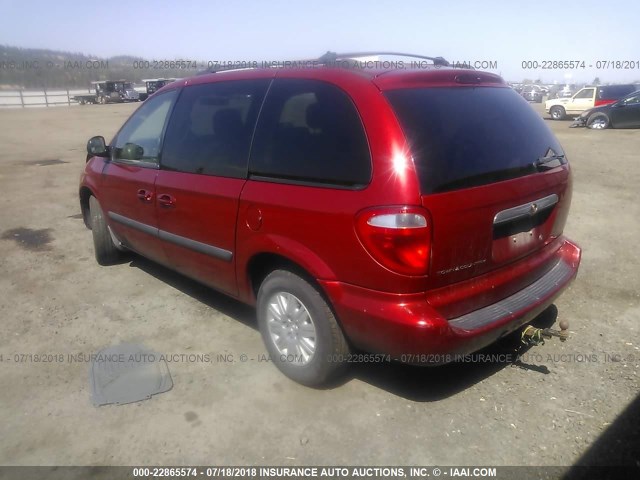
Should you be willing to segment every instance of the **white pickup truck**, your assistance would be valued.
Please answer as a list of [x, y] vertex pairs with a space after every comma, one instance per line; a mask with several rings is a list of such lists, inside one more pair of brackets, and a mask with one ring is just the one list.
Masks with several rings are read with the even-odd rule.
[[545, 109], [550, 115], [553, 120], [560, 120], [570, 116], [578, 116], [584, 111], [598, 106], [610, 104], [640, 88], [640, 86], [634, 85], [608, 85], [606, 86], [600, 86], [584, 87], [569, 98], [562, 98], [549, 100], [545, 102]]

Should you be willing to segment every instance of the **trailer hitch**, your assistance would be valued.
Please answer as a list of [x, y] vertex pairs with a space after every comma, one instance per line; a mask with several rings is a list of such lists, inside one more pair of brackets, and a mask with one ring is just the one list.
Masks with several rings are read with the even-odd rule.
[[569, 338], [569, 330], [568, 332], [569, 324], [565, 319], [559, 322], [560, 330], [548, 328], [543, 329], [534, 327], [530, 325], [524, 329], [521, 335], [521, 342], [526, 345], [536, 346], [545, 343], [545, 339], [549, 339], [553, 337], [558, 337], [562, 343]]

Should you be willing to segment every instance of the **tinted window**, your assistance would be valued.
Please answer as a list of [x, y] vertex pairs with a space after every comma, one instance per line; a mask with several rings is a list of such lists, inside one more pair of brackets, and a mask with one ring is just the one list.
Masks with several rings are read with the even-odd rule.
[[247, 170], [247, 159], [256, 118], [270, 80], [265, 79], [214, 83], [185, 87], [177, 102], [170, 120], [164, 142], [161, 163], [163, 169], [194, 173], [245, 178]]
[[324, 82], [292, 79], [279, 79], [272, 84], [259, 120], [251, 156], [250, 174], [275, 178], [352, 186], [366, 184], [370, 181], [371, 167], [368, 145], [361, 120], [350, 98], [340, 89]]
[[426, 88], [389, 91], [386, 95], [396, 112], [409, 142], [423, 193], [439, 192], [485, 184], [534, 173], [533, 163], [539, 158], [546, 156], [550, 147], [558, 155], [563, 154], [562, 148], [539, 115], [522, 98], [509, 88], [489, 87], [472, 88], [458, 87], [454, 88]]
[[139, 162], [157, 165], [160, 145], [164, 126], [177, 92], [173, 90], [148, 100], [133, 114], [120, 131], [115, 140], [114, 159], [118, 160]]
[[612, 85], [608, 86], [600, 87], [598, 93], [598, 99], [604, 100], [611, 99], [618, 99], [631, 93], [636, 89], [633, 85]]

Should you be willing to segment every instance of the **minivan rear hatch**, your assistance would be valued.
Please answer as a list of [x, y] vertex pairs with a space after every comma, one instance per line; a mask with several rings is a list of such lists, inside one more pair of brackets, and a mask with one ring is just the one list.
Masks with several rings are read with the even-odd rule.
[[[466, 280], [507, 265], [541, 251], [562, 233], [571, 197], [569, 169], [562, 148], [541, 117], [529, 104], [509, 87], [493, 86], [422, 86], [390, 90], [383, 92], [396, 113], [407, 139], [420, 184], [423, 206], [430, 211], [432, 222], [432, 244], [429, 282], [431, 289]], [[513, 285], [535, 281], [540, 272], [531, 272], [532, 278], [523, 278]]]

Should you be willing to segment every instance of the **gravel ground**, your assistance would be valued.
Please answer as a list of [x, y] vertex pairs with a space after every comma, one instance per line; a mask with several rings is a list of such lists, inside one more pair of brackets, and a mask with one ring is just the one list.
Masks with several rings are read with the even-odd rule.
[[[545, 325], [562, 318], [570, 322], [571, 338], [565, 343], [551, 341], [527, 351], [519, 366], [482, 362], [425, 369], [396, 365], [356, 365], [346, 382], [325, 391], [306, 388], [287, 380], [268, 362], [257, 361], [264, 351], [251, 309], [141, 258], [112, 267], [99, 267], [94, 260], [91, 236], [79, 216], [77, 181], [85, 160], [85, 141], [95, 133], [110, 137], [136, 106], [132, 104], [0, 111], [0, 314], [3, 324], [0, 340], [0, 421], [4, 433], [0, 439], [0, 465], [264, 464], [277, 465], [343, 464], [358, 465], [561, 465], [640, 462], [638, 430], [640, 342], [640, 258], [635, 248], [640, 237], [638, 191], [640, 180], [640, 131], [568, 129], [570, 122], [548, 122], [565, 148], [574, 170], [573, 204], [565, 233], [584, 248], [579, 278], [537, 322]], [[169, 365], [175, 388], [148, 401], [121, 406], [94, 407], [90, 402], [89, 365], [78, 357], [127, 340], [176, 357]], [[510, 338], [489, 349], [488, 353], [512, 353], [515, 344]], [[53, 354], [54, 362], [36, 361], [35, 354]], [[239, 361], [242, 353], [255, 360]]]

